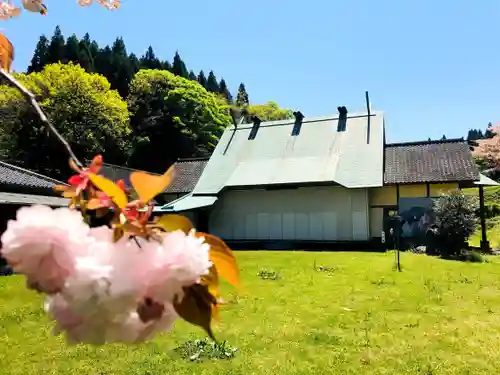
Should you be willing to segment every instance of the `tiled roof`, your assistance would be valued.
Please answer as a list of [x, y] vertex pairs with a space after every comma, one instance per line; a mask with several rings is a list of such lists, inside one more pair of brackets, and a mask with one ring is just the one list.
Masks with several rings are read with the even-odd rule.
[[[167, 188], [164, 192], [168, 193], [187, 193], [191, 192], [198, 181], [208, 161], [208, 158], [190, 158], [188, 159], [180, 159], [174, 164], [176, 172], [174, 180]], [[125, 181], [127, 187], [131, 187], [129, 177], [130, 173], [139, 170], [108, 164], [104, 164], [100, 172], [106, 177], [115, 181], [121, 179]], [[148, 172], [152, 174], [159, 175], [159, 174]]]
[[64, 183], [51, 178], [17, 166], [4, 162], [0, 162], [0, 184], [11, 185], [15, 185], [28, 188], [41, 188], [52, 189], [56, 185], [63, 185]]
[[176, 173], [174, 180], [166, 189], [166, 193], [189, 193], [193, 191], [195, 186], [202, 174], [208, 162], [209, 158], [193, 158], [191, 159], [179, 159], [174, 165]]
[[432, 182], [473, 181], [479, 179], [479, 172], [473, 160], [470, 148], [467, 142], [462, 139], [457, 139], [453, 140], [391, 144], [386, 145], [385, 150], [385, 157], [384, 180], [384, 184], [395, 184]]
[[129, 177], [131, 172], [138, 171], [140, 170], [132, 169], [127, 167], [119, 166], [111, 164], [104, 163], [101, 169], [100, 173], [107, 178], [116, 181], [122, 179], [124, 180], [127, 187], [131, 187]]

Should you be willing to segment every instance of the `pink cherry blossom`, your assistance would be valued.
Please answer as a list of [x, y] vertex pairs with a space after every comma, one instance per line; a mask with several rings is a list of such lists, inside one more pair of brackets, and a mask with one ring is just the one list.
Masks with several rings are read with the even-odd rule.
[[126, 343], [130, 344], [143, 342], [152, 339], [157, 333], [170, 331], [178, 317], [172, 305], [168, 303], [163, 310], [161, 316], [157, 319], [143, 322], [138, 313], [132, 310], [117, 315], [99, 314], [84, 317], [75, 313], [76, 307], [71, 305], [60, 293], [47, 298], [45, 308], [50, 317], [55, 320], [54, 335], [65, 334], [68, 344], [86, 343], [94, 345], [102, 345], [106, 343]]
[[169, 269], [172, 278], [178, 280], [185, 286], [190, 285], [199, 281], [200, 277], [207, 274], [212, 264], [209, 257], [209, 252], [210, 246], [204, 242], [204, 238], [195, 237], [193, 229], [187, 236], [182, 231], [178, 231], [167, 233], [163, 236], [162, 246], [166, 255], [165, 261], [166, 265]]
[[50, 294], [58, 291], [62, 288], [67, 277], [75, 270], [76, 256], [85, 254], [88, 250], [89, 228], [84, 222], [80, 213], [66, 208], [53, 209], [43, 206], [22, 207], [18, 212], [16, 220], [9, 221], [7, 229], [1, 237], [2, 245], [1, 253], [15, 271], [25, 275], [30, 288]]
[[19, 209], [16, 220], [9, 221], [7, 230], [1, 238], [3, 245], [2, 254], [16, 271], [26, 276], [29, 287], [49, 295], [45, 307], [48, 314], [55, 322], [54, 334], [64, 333], [69, 344], [84, 343], [99, 345], [112, 342], [135, 343], [146, 341], [158, 334], [170, 330], [178, 317], [173, 305], [175, 300], [182, 296], [183, 287], [198, 282], [203, 275], [207, 274], [211, 264], [209, 257], [209, 245], [205, 243], [203, 238], [197, 238], [193, 232], [186, 234], [180, 230], [161, 234], [161, 241], [124, 237], [116, 243], [112, 242], [113, 232], [109, 227], [89, 228], [79, 212], [65, 208], [53, 210], [42, 205]]
[[162, 234], [162, 243], [154, 241], [148, 241], [141, 239], [137, 239], [138, 242], [125, 240], [120, 240], [120, 256], [115, 259], [112, 280], [112, 294], [134, 294], [142, 298], [151, 298], [155, 301], [163, 303], [173, 303], [175, 296], [182, 295], [182, 287], [197, 283], [202, 275], [207, 274], [211, 264], [209, 257], [209, 245], [204, 243], [204, 239], [195, 237], [193, 232], [187, 235], [181, 230]]

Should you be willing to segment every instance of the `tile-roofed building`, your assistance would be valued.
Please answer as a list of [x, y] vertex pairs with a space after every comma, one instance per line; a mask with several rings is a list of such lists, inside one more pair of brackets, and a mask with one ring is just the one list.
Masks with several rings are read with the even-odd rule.
[[[198, 181], [208, 161], [208, 157], [202, 157], [198, 158], [192, 158], [178, 159], [174, 164], [175, 171], [176, 171], [174, 179], [164, 192], [155, 199], [159, 202], [164, 203], [169, 202], [191, 192]], [[123, 179], [127, 187], [131, 187], [129, 177], [132, 172], [140, 170], [105, 163], [100, 172], [106, 177], [114, 181], [121, 179]], [[147, 172], [148, 173], [160, 176], [157, 173]]]
[[0, 162], [0, 191], [2, 186], [13, 186], [28, 189], [39, 189], [51, 191], [55, 185], [63, 185], [64, 183], [46, 176], [37, 173], [11, 164], [1, 161]]
[[209, 159], [208, 157], [201, 157], [199, 158], [187, 158], [178, 160], [174, 163], [176, 174], [174, 180], [167, 188], [165, 192], [168, 193], [184, 193], [186, 194], [192, 192], [204, 170]]
[[[63, 207], [68, 205], [69, 200], [63, 197], [57, 192], [53, 190], [56, 185], [64, 185], [65, 183], [59, 181], [32, 171], [16, 166], [6, 162], [0, 161], [0, 234], [6, 229], [8, 221], [15, 218], [17, 211], [20, 207], [39, 204], [54, 207]], [[0, 257], [0, 265], [2, 261]]]
[[[139, 170], [117, 165], [112, 164], [104, 163], [100, 171], [101, 174], [107, 178], [113, 181], [124, 180], [126, 186], [131, 187], [129, 178], [130, 174], [135, 171], [139, 171]], [[152, 172], [147, 172], [150, 173]], [[151, 173], [154, 174], [156, 173]]]
[[471, 152], [469, 144], [462, 139], [404, 143], [386, 144], [385, 149], [384, 184], [403, 184], [437, 182], [448, 182], [471, 181], [479, 179], [479, 172], [471, 156]]

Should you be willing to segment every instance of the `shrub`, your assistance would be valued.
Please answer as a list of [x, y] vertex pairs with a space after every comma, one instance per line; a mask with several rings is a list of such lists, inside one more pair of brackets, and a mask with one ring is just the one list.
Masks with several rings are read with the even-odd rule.
[[483, 263], [484, 261], [483, 257], [480, 252], [474, 251], [465, 251], [461, 254], [461, 258], [463, 261], [477, 263]]
[[[500, 215], [500, 204], [494, 203], [490, 203], [492, 204], [486, 204], [485, 207], [485, 218], [488, 219], [496, 217]], [[479, 216], [479, 209], [477, 209], [476, 212], [476, 216]]]
[[465, 247], [465, 243], [468, 237], [475, 232], [477, 221], [475, 214], [478, 205], [476, 198], [464, 194], [458, 190], [437, 198], [434, 202], [434, 210], [436, 217], [436, 221], [434, 229], [434, 234], [435, 248], [438, 254], [442, 256], [459, 256]]

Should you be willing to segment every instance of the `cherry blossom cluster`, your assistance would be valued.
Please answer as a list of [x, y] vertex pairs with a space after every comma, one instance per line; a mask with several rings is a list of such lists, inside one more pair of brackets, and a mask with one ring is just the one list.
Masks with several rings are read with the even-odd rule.
[[67, 208], [54, 209], [44, 206], [33, 206], [19, 209], [16, 219], [11, 221], [1, 238], [3, 246], [1, 254], [15, 270], [25, 276], [28, 288], [47, 295], [45, 309], [56, 323], [55, 334], [65, 333], [68, 343], [87, 343], [98, 345], [115, 342], [136, 343], [150, 339], [159, 332], [168, 331], [178, 317], [173, 305], [183, 297], [183, 288], [199, 282], [202, 276], [207, 275], [212, 264], [209, 258], [209, 245], [192, 231], [187, 234], [180, 230], [161, 233], [161, 241], [151, 241], [138, 237], [131, 240], [126, 236], [114, 243], [112, 229], [106, 226], [91, 228], [86, 224], [80, 212]]
[[[7, 20], [11, 18], [18, 17], [21, 12], [21, 7], [15, 5], [9, 0], [0, 0], [0, 20]], [[47, 15], [48, 9], [43, 0], [22, 0], [21, 4], [24, 9], [30, 12], [39, 13], [43, 15]], [[120, 6], [120, 0], [94, 0], [98, 3], [107, 9], [110, 10], [118, 9]], [[89, 6], [93, 4], [93, 0], [77, 0], [77, 4], [81, 6]]]

